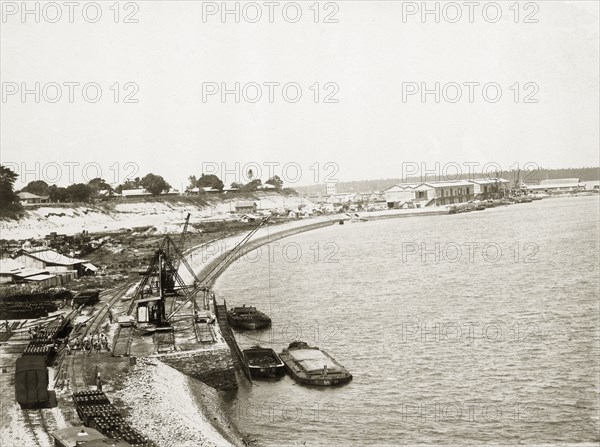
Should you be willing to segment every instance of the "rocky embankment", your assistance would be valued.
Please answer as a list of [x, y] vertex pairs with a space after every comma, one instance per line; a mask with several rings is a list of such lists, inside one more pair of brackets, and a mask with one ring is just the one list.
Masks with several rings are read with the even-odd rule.
[[185, 447], [241, 445], [240, 436], [232, 425], [230, 416], [222, 412], [221, 398], [217, 391], [206, 385], [194, 380], [156, 359], [138, 359], [138, 363], [132, 367], [123, 388], [119, 393], [119, 399], [130, 408], [128, 421], [162, 447], [172, 446]]

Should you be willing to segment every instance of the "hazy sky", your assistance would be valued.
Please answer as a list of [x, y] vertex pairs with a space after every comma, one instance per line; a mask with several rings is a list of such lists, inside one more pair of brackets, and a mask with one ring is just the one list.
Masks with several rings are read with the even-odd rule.
[[[312, 2], [226, 3], [231, 10], [239, 9], [239, 24], [234, 13], [221, 16], [222, 2], [154, 1], [121, 2], [118, 17], [112, 2], [99, 2], [102, 15], [96, 22], [97, 8], [90, 2], [76, 2], [71, 19], [65, 2], [27, 2], [29, 9], [39, 11], [22, 16], [21, 2], [3, 2], [1, 30], [1, 162], [29, 170], [26, 181], [38, 179], [68, 184], [70, 170], [76, 182], [95, 177], [98, 170], [110, 182], [122, 182], [127, 175], [161, 174], [178, 189], [190, 174], [215, 171], [228, 182], [243, 180], [239, 173], [258, 163], [264, 181], [271, 170], [289, 183], [302, 173], [296, 185], [335, 180], [399, 177], [409, 162], [435, 171], [435, 163], [458, 163], [466, 171], [466, 163], [495, 163], [504, 170], [530, 162], [546, 167], [599, 166], [599, 3], [595, 1], [566, 2], [558, 1], [523, 2], [515, 9], [512, 2], [479, 2], [471, 12], [464, 2], [439, 3], [439, 24], [434, 14], [421, 15], [422, 2], [321, 2], [316, 9]], [[235, 82], [240, 82], [238, 103], [233, 92], [221, 98], [222, 86], [235, 92]], [[421, 98], [422, 86], [433, 91], [439, 81], [439, 103], [433, 93]], [[98, 86], [103, 96], [94, 103]], [[436, 2], [427, 2], [427, 8], [436, 9]], [[33, 91], [23, 97], [23, 87]], [[457, 100], [457, 85], [463, 96]]]

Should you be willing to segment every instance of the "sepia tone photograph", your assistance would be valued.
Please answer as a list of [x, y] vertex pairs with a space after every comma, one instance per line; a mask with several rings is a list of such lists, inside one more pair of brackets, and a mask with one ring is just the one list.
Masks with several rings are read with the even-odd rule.
[[0, 1], [0, 447], [206, 447], [599, 446], [600, 437], [600, 2], [586, 0], [410, 1], [382, 0], [212, 1], [188, 0]]

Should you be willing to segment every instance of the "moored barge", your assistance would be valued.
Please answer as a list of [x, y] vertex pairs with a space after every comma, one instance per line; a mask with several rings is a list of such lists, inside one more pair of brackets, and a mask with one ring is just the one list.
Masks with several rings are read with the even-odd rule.
[[328, 354], [324, 351], [316, 347], [310, 347], [307, 343], [300, 341], [296, 341], [291, 343], [287, 349], [284, 349], [280, 356], [292, 378], [298, 382], [303, 384], [321, 386], [328, 386], [344, 384], [352, 380], [352, 375], [340, 364]]
[[285, 373], [285, 365], [281, 359], [273, 349], [256, 346], [251, 348], [243, 350], [243, 360], [247, 367], [252, 378], [275, 378], [283, 376]]
[[229, 325], [237, 329], [248, 330], [254, 330], [268, 328], [271, 324], [271, 319], [265, 314], [257, 309], [253, 306], [247, 306], [245, 305], [241, 307], [235, 307], [227, 311], [227, 320]]

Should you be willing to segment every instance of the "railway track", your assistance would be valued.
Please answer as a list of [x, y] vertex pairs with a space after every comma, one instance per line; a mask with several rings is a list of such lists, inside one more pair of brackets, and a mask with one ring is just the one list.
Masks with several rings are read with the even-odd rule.
[[[66, 374], [70, 381], [70, 387], [72, 392], [81, 391], [87, 389], [88, 385], [85, 374], [86, 358], [90, 355], [92, 351], [87, 352], [83, 351], [79, 354], [75, 352], [70, 356], [66, 356], [63, 350], [57, 369], [57, 378], [62, 377]], [[82, 339], [87, 336], [92, 334], [98, 330], [105, 320], [109, 311], [112, 307], [127, 291], [136, 281], [129, 281], [119, 287], [105, 291], [100, 294], [101, 298], [111, 297], [104, 304], [102, 308], [86, 322], [79, 332], [73, 335], [78, 338]], [[78, 366], [78, 358], [82, 359]], [[73, 312], [77, 312], [76, 308]]]
[[41, 447], [51, 447], [53, 443], [49, 434], [49, 430], [47, 422], [41, 409], [32, 410], [26, 409], [22, 409], [25, 422], [31, 434], [36, 446]]
[[115, 290], [105, 291], [101, 296], [104, 294], [104, 296], [108, 295], [112, 293], [113, 295], [106, 303], [101, 310], [88, 321], [85, 327], [84, 331], [83, 336], [96, 332], [102, 323], [104, 322], [109, 311], [112, 307], [129, 289], [136, 281], [129, 281], [121, 287], [119, 287]]

